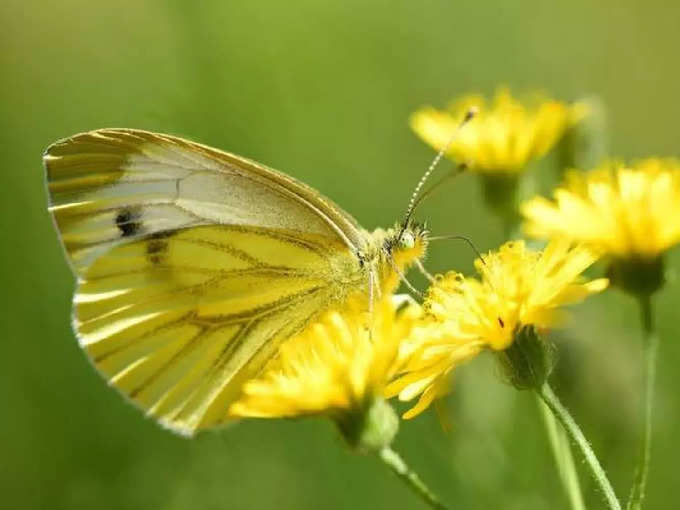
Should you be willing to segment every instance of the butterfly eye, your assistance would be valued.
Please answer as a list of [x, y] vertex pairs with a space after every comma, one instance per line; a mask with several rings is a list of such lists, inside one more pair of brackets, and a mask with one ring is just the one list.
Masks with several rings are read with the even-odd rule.
[[410, 249], [414, 248], [415, 244], [415, 240], [414, 235], [410, 232], [404, 232], [399, 239], [399, 247], [402, 249]]

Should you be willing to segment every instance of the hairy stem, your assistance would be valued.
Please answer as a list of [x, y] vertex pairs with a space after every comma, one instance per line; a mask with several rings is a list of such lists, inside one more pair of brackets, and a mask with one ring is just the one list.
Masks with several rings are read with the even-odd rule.
[[644, 416], [644, 428], [640, 446], [640, 452], [635, 477], [627, 505], [627, 510], [638, 510], [642, 508], [642, 503], [644, 498], [649, 468], [651, 452], [652, 425], [653, 400], [657, 353], [659, 340], [655, 331], [651, 299], [649, 295], [639, 297], [639, 302], [641, 317], [641, 323], [643, 332], [645, 368], [644, 375], [644, 392], [643, 396]]
[[389, 447], [385, 447], [378, 452], [379, 458], [415, 493], [427, 504], [432, 508], [440, 510], [445, 510], [447, 509], [428, 488], [419, 477], [404, 461], [399, 454]]
[[555, 417], [561, 424], [564, 430], [572, 441], [577, 447], [583, 456], [590, 472], [604, 496], [609, 509], [614, 510], [620, 510], [621, 506], [609, 481], [604, 470], [598, 460], [592, 448], [587, 440], [567, 409], [562, 404], [546, 382], [538, 391], [539, 396], [552, 412]]
[[560, 478], [570, 503], [571, 510], [585, 510], [585, 506], [583, 498], [576, 468], [568, 437], [563, 429], [557, 425], [557, 421], [550, 409], [539, 397], [537, 401], [541, 412], [546, 430]]

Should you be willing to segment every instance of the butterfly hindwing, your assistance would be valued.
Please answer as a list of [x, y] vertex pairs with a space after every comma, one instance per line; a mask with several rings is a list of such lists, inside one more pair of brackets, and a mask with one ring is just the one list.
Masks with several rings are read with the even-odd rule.
[[237, 397], [242, 382], [257, 373], [282, 340], [299, 331], [322, 310], [341, 299], [347, 288], [359, 289], [364, 279], [357, 266], [352, 285], [338, 286], [333, 265], [351, 263], [345, 247], [339, 242], [329, 244], [327, 239], [231, 226], [203, 226], [183, 229], [164, 236], [154, 236], [117, 246], [97, 259], [81, 277], [74, 304], [74, 322], [81, 344], [97, 367], [111, 383], [167, 426], [186, 432], [218, 424], [226, 419], [228, 405]]

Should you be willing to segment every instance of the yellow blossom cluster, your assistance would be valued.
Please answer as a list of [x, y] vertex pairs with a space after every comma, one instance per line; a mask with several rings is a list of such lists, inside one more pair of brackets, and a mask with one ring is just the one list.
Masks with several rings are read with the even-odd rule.
[[[589, 173], [570, 171], [564, 184], [555, 191], [553, 201], [538, 196], [521, 205], [527, 234], [550, 240], [543, 250], [531, 250], [523, 240], [511, 241], [475, 260], [478, 276], [467, 277], [454, 271], [436, 277], [425, 295], [422, 307], [413, 303], [399, 309], [388, 295], [374, 305], [372, 315], [355, 303], [345, 309], [327, 311], [320, 320], [281, 346], [278, 356], [270, 362], [260, 376], [246, 384], [241, 399], [230, 407], [233, 417], [289, 417], [313, 414], [337, 415], [362, 412], [373, 400], [398, 396], [401, 401], [420, 400], [403, 416], [408, 419], [424, 411], [435, 399], [448, 391], [453, 370], [483, 350], [508, 351], [525, 327], [540, 332], [563, 324], [566, 313], [564, 308], [608, 287], [608, 279], [586, 279], [582, 273], [604, 254], [617, 258], [655, 258], [680, 241], [680, 222], [668, 218], [680, 218], [680, 163], [674, 160], [647, 159], [630, 166], [610, 162]], [[428, 143], [438, 149], [446, 145], [464, 115], [473, 105], [480, 113], [459, 131], [447, 154], [455, 160], [470, 163], [472, 168], [488, 174], [517, 175], [530, 161], [547, 153], [570, 127], [588, 114], [586, 106], [543, 99], [528, 105], [513, 98], [506, 89], [500, 89], [489, 106], [481, 96], [466, 96], [444, 111], [424, 107], [411, 117], [412, 128]]]

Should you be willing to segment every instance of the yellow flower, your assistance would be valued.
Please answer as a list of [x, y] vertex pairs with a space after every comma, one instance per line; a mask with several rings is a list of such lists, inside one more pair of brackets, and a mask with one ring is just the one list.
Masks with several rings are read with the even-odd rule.
[[585, 281], [580, 274], [598, 258], [592, 252], [581, 246], [572, 247], [567, 241], [553, 241], [541, 253], [528, 249], [523, 241], [507, 242], [496, 252], [491, 252], [474, 263], [482, 278], [465, 277], [457, 273], [449, 273], [435, 281], [428, 291], [424, 306], [426, 317], [423, 325], [412, 333], [412, 343], [421, 347], [411, 349], [414, 353], [405, 367], [403, 375], [388, 387], [388, 394], [399, 394], [400, 400], [409, 400], [422, 393], [419, 403], [404, 417], [411, 417], [425, 409], [447, 386], [451, 371], [462, 362], [472, 357], [484, 348], [500, 351], [509, 348], [516, 339], [519, 332], [528, 326], [540, 329], [556, 326], [562, 323], [565, 314], [560, 307], [580, 301], [589, 295], [604, 290], [609, 282], [605, 279]]
[[410, 419], [425, 411], [434, 400], [448, 393], [451, 384], [450, 380], [453, 370], [464, 362], [476, 356], [485, 346], [484, 342], [478, 338], [462, 334], [453, 334], [434, 320], [430, 320], [415, 328], [410, 338], [402, 343], [400, 359], [403, 359], [399, 377], [388, 385], [384, 395], [389, 398], [398, 395], [400, 400], [409, 401], [421, 394], [416, 405], [403, 414], [403, 418]]
[[528, 249], [523, 241], [506, 242], [498, 252], [491, 252], [483, 258], [475, 261], [475, 267], [481, 275], [481, 280], [474, 278], [464, 278], [458, 274], [449, 274], [434, 284], [426, 299], [426, 309], [435, 317], [441, 320], [453, 321], [454, 332], [481, 338], [491, 348], [497, 350], [505, 349], [512, 343], [514, 332], [523, 326], [532, 325], [542, 329], [559, 325], [563, 317], [560, 307], [580, 301], [591, 294], [603, 290], [607, 285], [606, 278], [585, 282], [580, 277], [581, 273], [596, 261], [597, 256], [582, 246], [571, 247], [567, 241], [552, 241], [541, 253]]
[[525, 230], [531, 236], [546, 238], [560, 236], [587, 245], [605, 255], [620, 259], [654, 259], [680, 241], [680, 162], [675, 160], [645, 159], [631, 166], [610, 162], [591, 172], [572, 171], [567, 175], [566, 182], [554, 192], [554, 202], [538, 196], [523, 204], [521, 210], [526, 219]]
[[568, 128], [580, 120], [587, 112], [587, 107], [580, 103], [571, 105], [548, 99], [537, 99], [530, 105], [526, 105], [513, 98], [507, 89], [499, 88], [491, 105], [486, 105], [484, 98], [478, 95], [471, 95], [453, 103], [446, 112], [429, 107], [423, 108], [413, 114], [410, 121], [412, 129], [428, 144], [439, 150], [447, 143], [467, 112], [474, 106], [479, 112], [457, 135], [447, 155], [454, 160], [470, 164], [472, 169], [486, 173], [515, 173], [523, 169], [530, 160], [541, 157], [551, 149]]
[[235, 416], [269, 418], [322, 414], [333, 416], [362, 412], [375, 398], [382, 398], [385, 386], [396, 370], [397, 355], [400, 341], [408, 336], [420, 313], [420, 306], [408, 305], [398, 313], [391, 299], [387, 298], [376, 304], [372, 319], [356, 303], [341, 312], [329, 311], [317, 322], [300, 334], [282, 345], [278, 356], [267, 365], [261, 376], [246, 383], [242, 397], [231, 406], [230, 413]]

